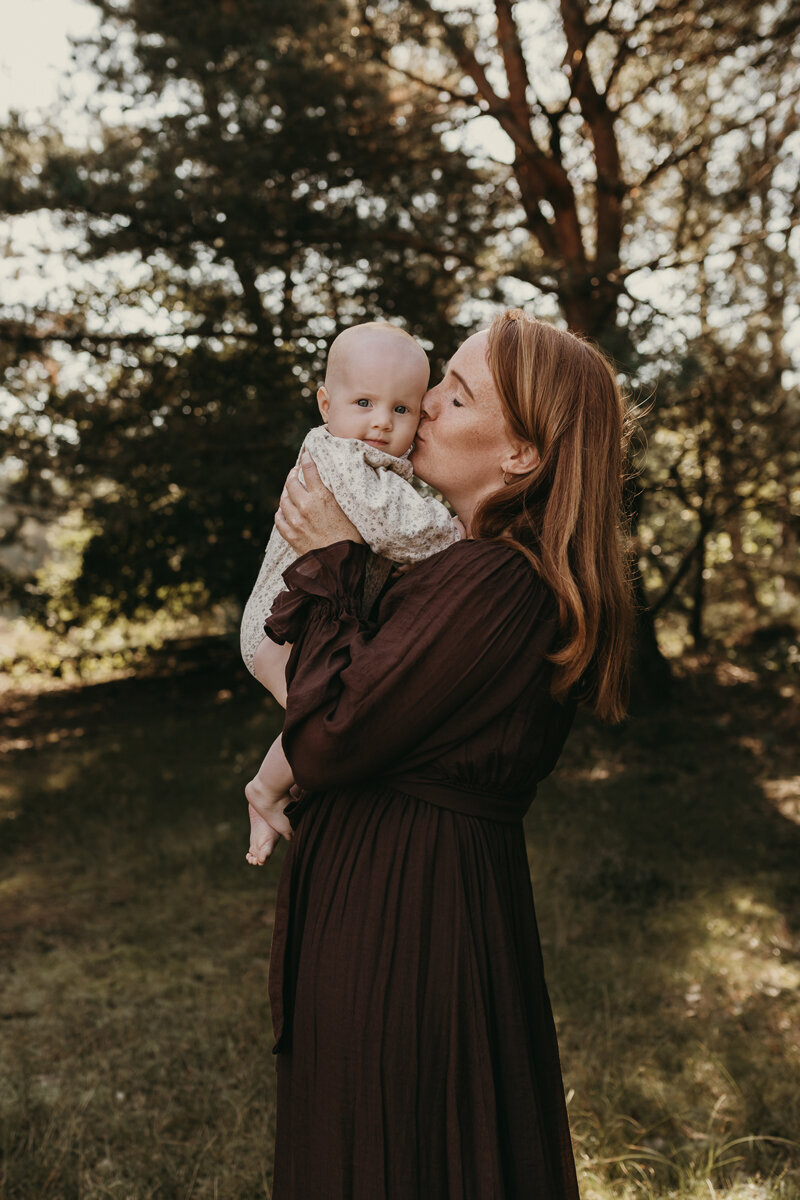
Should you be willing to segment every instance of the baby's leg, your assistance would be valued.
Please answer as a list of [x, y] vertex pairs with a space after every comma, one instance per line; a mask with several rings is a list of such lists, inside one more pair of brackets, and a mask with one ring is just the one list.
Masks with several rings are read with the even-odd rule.
[[292, 648], [291, 644], [278, 645], [270, 638], [265, 636], [257, 648], [253, 664], [255, 676], [273, 695], [278, 702], [285, 708], [286, 704], [286, 681], [285, 677], [286, 665]]
[[280, 835], [250, 803], [248, 807], [250, 822], [250, 845], [245, 860], [252, 865], [263, 865], [280, 839]]
[[291, 825], [283, 810], [287, 801], [287, 794], [294, 781], [292, 772], [284, 753], [279, 736], [271, 746], [256, 775], [245, 787], [245, 794], [250, 808], [251, 826], [251, 841], [246, 861], [261, 866], [273, 849], [280, 835], [290, 840], [293, 832]]

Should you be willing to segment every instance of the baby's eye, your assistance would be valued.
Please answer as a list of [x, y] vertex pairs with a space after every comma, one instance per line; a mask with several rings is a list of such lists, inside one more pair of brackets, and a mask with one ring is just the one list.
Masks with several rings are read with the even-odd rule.
[[395, 406], [395, 411], [402, 414], [405, 414], [410, 411], [407, 406], [401, 405]]
[[371, 402], [365, 398], [361, 398], [356, 401], [357, 405], [362, 406], [368, 406]]

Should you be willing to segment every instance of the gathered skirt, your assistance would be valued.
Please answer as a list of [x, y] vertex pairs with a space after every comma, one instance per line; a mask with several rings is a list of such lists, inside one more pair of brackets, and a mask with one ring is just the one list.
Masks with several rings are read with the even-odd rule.
[[270, 969], [270, 996], [276, 1040], [277, 1110], [272, 1200], [576, 1200], [578, 1194], [554, 1023], [545, 982], [522, 821], [494, 821], [455, 812], [379, 784], [313, 794], [305, 806], [284, 859], [278, 893]]

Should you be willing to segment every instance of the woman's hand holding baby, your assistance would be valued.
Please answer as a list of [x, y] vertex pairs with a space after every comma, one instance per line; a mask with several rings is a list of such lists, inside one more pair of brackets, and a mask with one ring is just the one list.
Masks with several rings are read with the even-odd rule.
[[296, 467], [288, 476], [275, 519], [276, 528], [299, 556], [316, 549], [344, 540], [363, 542], [361, 535], [342, 510], [332, 493], [323, 483], [311, 456], [306, 453], [301, 460], [305, 487], [301, 481]]

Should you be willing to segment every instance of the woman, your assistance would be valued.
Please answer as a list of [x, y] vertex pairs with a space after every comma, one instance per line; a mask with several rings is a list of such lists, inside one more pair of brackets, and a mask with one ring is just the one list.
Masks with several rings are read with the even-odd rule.
[[306, 471], [307, 492], [295, 478], [287, 483], [275, 525], [299, 554], [265, 626], [274, 640], [292, 642], [283, 745], [301, 791], [285, 810], [293, 831], [279, 882], [270, 968], [278, 1093], [273, 1200], [571, 1200], [578, 1195], [555, 1032], [543, 973], [522, 821], [537, 784], [555, 765], [580, 700], [606, 720], [625, 714], [631, 604], [619, 518], [626, 416], [612, 369], [595, 347], [513, 310], [459, 347], [442, 381], [427, 393], [413, 460], [416, 473], [448, 498], [469, 538], [428, 559], [388, 586], [367, 622], [355, 616], [366, 548], [311, 466]]

